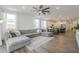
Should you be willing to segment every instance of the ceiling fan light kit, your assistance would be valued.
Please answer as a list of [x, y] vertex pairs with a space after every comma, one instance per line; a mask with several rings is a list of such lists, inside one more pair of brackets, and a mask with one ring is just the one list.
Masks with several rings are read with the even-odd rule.
[[34, 7], [32, 8], [36, 10], [38, 15], [44, 14], [45, 15], [50, 12], [50, 10], [49, 12], [50, 7], [44, 8], [43, 5], [40, 5], [39, 8]]

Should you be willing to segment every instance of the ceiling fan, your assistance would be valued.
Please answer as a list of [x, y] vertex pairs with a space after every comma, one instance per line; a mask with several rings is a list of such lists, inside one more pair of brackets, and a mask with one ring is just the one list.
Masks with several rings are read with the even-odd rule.
[[49, 12], [50, 7], [44, 8], [43, 5], [40, 5], [38, 8], [34, 7], [32, 8], [35, 9], [36, 13], [39, 15], [44, 14], [45, 15], [50, 12], [50, 10]]

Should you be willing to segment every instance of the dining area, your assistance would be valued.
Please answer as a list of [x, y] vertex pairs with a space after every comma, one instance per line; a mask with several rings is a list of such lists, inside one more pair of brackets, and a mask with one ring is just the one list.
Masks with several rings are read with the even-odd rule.
[[65, 33], [67, 30], [67, 26], [65, 22], [57, 21], [47, 21], [47, 32], [51, 32], [55, 35], [62, 33]]
[[50, 27], [52, 28], [47, 28], [47, 32], [52, 32], [54, 34], [65, 33], [66, 31], [66, 27], [62, 26], [64, 25], [62, 23], [61, 26], [62, 27], [56, 28], [53, 26]]

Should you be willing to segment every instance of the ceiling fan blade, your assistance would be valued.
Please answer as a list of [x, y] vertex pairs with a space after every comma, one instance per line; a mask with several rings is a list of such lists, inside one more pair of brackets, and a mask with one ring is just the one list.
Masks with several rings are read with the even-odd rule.
[[50, 9], [50, 7], [46, 7], [48, 8], [42, 9], [45, 10]]
[[43, 5], [40, 5], [39, 7], [40, 9], [43, 8]]
[[41, 12], [44, 14], [46, 14], [46, 12]]
[[34, 7], [32, 7], [35, 9], [38, 9]]
[[42, 11], [44, 12], [48, 12], [49, 13], [51, 11]]

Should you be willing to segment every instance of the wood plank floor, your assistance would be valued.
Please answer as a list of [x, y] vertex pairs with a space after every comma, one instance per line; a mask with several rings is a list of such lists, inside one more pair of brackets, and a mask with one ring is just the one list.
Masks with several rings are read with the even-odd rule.
[[77, 48], [77, 43], [75, 37], [75, 33], [74, 33], [70, 31], [67, 32], [62, 34], [55, 35], [54, 37], [56, 37], [52, 40], [44, 44], [38, 48], [29, 52], [27, 48], [24, 48], [26, 47], [16, 50], [15, 53], [19, 52], [17, 53], [78, 53], [79, 51], [78, 46]]

